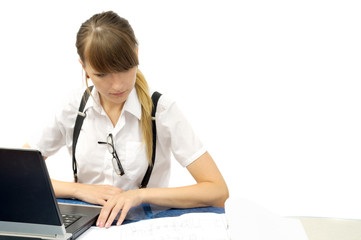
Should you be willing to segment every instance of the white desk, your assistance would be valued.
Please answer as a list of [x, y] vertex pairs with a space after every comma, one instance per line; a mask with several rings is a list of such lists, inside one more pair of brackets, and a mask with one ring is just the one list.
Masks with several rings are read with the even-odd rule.
[[234, 226], [232, 230], [232, 223], [230, 226], [233, 234], [230, 236], [235, 236], [234, 239], [263, 240], [263, 239], [272, 240], [293, 240], [297, 239], [306, 240], [361, 240], [361, 220], [356, 220], [320, 217], [282, 217], [273, 213], [249, 200], [243, 199], [234, 199], [226, 203], [226, 215], [228, 213], [230, 219]]
[[304, 217], [300, 217], [301, 222], [309, 239], [310, 240], [361, 240], [361, 220], [348, 220], [342, 219], [324, 218]]

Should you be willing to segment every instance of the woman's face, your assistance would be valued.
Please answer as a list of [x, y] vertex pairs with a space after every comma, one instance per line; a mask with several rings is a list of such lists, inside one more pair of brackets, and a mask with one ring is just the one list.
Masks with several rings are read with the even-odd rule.
[[126, 100], [134, 87], [136, 79], [137, 66], [134, 67], [128, 70], [123, 72], [111, 73], [103, 73], [95, 71], [89, 64], [87, 65], [83, 65], [84, 69], [98, 91], [100, 95], [101, 104], [102, 104], [104, 108], [104, 104], [111, 105], [122, 105]]

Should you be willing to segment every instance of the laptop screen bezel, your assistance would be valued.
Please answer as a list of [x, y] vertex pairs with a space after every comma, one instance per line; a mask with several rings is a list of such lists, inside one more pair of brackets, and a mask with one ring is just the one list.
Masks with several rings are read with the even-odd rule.
[[[44, 208], [51, 219], [50, 223], [44, 221], [44, 219], [32, 221], [32, 217], [26, 216], [27, 211], [31, 212], [30, 207], [16, 206], [23, 212], [25, 220], [21, 219], [8, 219], [0, 218], [0, 235], [3, 233], [25, 234], [50, 236], [57, 235], [65, 235], [66, 231], [64, 226], [49, 175], [44, 159], [41, 154], [40, 151], [32, 149], [18, 149], [0, 148], [0, 175], [3, 175], [3, 180], [6, 178], [5, 184], [0, 182], [0, 186], [3, 187], [14, 188], [15, 192], [17, 187], [21, 190], [24, 186], [18, 187], [22, 184], [15, 181], [24, 181], [24, 176], [18, 174], [24, 174], [23, 171], [27, 171], [25, 180], [32, 181], [34, 180], [31, 178], [37, 178], [39, 185], [39, 181], [42, 186], [37, 187], [46, 189], [39, 194], [43, 196], [32, 196], [33, 198], [38, 197], [40, 203], [46, 203]], [[18, 203], [27, 198], [21, 191], [17, 194], [19, 199], [15, 199]], [[6, 204], [1, 204], [0, 206], [5, 212]], [[7, 200], [3, 200], [3, 203], [11, 204], [11, 201], [5, 202]], [[12, 206], [8, 206], [13, 210], [18, 211]], [[36, 164], [36, 166], [30, 165], [28, 164]], [[14, 214], [17, 218], [19, 218], [18, 215]], [[30, 185], [33, 183], [25, 183]], [[15, 167], [19, 169], [14, 169]]]

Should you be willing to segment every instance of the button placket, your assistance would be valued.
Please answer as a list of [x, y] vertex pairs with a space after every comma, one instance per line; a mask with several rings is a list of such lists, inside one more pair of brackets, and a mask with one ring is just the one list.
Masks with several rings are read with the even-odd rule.
[[[112, 161], [113, 155], [109, 153], [108, 146], [105, 146], [104, 151], [104, 164], [103, 162], [104, 170], [104, 176], [105, 176], [104, 180], [104, 184], [109, 185], [114, 185], [114, 176], [113, 176], [115, 173], [113, 167]], [[114, 128], [112, 124], [109, 119], [106, 129], [107, 129], [106, 137], [107, 136], [111, 133], [114, 135]]]
[[[108, 135], [110, 132], [113, 136], [113, 141], [114, 147], [116, 150], [120, 161], [123, 165], [124, 159], [124, 154], [122, 150], [118, 145], [119, 139], [120, 138], [116, 136], [118, 136], [120, 131], [124, 128], [125, 124], [125, 120], [124, 115], [122, 113], [115, 127], [114, 128], [112, 124], [108, 125], [107, 130], [108, 128]], [[108, 151], [108, 156], [106, 165], [112, 170], [106, 169], [108, 170], [106, 174], [107, 178], [108, 178], [107, 181], [114, 185], [115, 183], [121, 176], [118, 176], [114, 170], [113, 163], [112, 164], [113, 158], [113, 157]]]

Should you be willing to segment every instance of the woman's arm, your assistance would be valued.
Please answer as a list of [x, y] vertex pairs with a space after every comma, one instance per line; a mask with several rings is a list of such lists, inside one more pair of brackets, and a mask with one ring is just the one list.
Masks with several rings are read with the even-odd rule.
[[188, 170], [196, 181], [198, 184], [183, 187], [171, 188], [149, 188], [127, 191], [116, 195], [107, 201], [101, 212], [97, 222], [97, 226], [102, 227], [109, 227], [121, 209], [122, 209], [117, 225], [120, 225], [124, 220], [130, 208], [146, 203], [175, 208], [187, 208], [211, 206], [219, 207], [223, 207], [225, 202], [229, 195], [227, 186], [221, 174], [209, 153], [205, 153], [195, 161], [187, 167]]
[[205, 153], [195, 161], [187, 167], [188, 170], [196, 181], [197, 184], [189, 186], [175, 188], [161, 189], [141, 189], [144, 202], [152, 204], [170, 207], [179, 208], [204, 207], [206, 206], [223, 207], [225, 202], [228, 197], [228, 189], [224, 180], [215, 163], [209, 153]]

